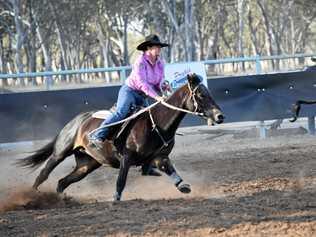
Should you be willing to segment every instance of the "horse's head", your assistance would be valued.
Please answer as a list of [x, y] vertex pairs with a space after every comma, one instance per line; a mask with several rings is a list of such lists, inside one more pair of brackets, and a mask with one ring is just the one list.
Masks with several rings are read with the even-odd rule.
[[188, 82], [188, 87], [190, 92], [190, 96], [187, 102], [186, 106], [189, 110], [194, 112], [198, 112], [202, 114], [201, 116], [206, 119], [209, 123], [214, 124], [214, 122], [218, 124], [222, 123], [224, 120], [224, 116], [219, 106], [215, 102], [206, 86], [203, 84], [201, 79], [198, 75], [194, 74], [190, 74], [187, 76]]

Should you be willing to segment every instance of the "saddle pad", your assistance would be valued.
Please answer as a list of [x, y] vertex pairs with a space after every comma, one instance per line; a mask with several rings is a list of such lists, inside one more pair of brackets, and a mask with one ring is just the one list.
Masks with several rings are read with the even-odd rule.
[[99, 111], [98, 111], [93, 114], [92, 113], [92, 117], [96, 118], [103, 119], [107, 118], [111, 113], [111, 111], [109, 110], [101, 110]]

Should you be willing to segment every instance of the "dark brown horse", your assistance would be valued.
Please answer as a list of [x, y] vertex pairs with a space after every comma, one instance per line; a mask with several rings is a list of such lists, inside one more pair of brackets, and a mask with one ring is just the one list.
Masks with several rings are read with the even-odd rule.
[[103, 165], [119, 169], [119, 173], [116, 186], [115, 200], [120, 200], [122, 192], [125, 186], [129, 168], [133, 165], [147, 167], [151, 165], [170, 176], [178, 190], [184, 193], [189, 193], [191, 189], [189, 184], [184, 184], [181, 177], [177, 173], [169, 159], [169, 155], [174, 145], [174, 139], [178, 126], [186, 114], [185, 110], [194, 112], [204, 118], [209, 119], [216, 123], [222, 123], [224, 119], [222, 112], [211, 96], [208, 90], [201, 82], [197, 75], [193, 74], [188, 76], [188, 83], [183, 86], [173, 93], [165, 102], [175, 107], [169, 108], [162, 104], [158, 104], [129, 122], [119, 136], [115, 136], [116, 126], [111, 129], [110, 135], [111, 141], [106, 141], [102, 150], [93, 149], [88, 144], [87, 134], [98, 127], [102, 120], [92, 117], [92, 112], [84, 113], [77, 116], [64, 127], [54, 140], [39, 150], [34, 154], [19, 161], [20, 165], [35, 168], [42, 164], [44, 161], [48, 160], [45, 166], [37, 177], [33, 186], [35, 189], [46, 180], [53, 169], [67, 157], [74, 154], [77, 164], [74, 170], [67, 176], [58, 181], [57, 192], [63, 192], [69, 185], [82, 179], [88, 174]]
[[297, 119], [298, 118], [301, 107], [301, 104], [316, 104], [316, 101], [312, 100], [314, 101], [312, 101], [299, 100], [294, 103], [292, 107], [293, 117], [290, 121], [291, 122], [295, 122]]

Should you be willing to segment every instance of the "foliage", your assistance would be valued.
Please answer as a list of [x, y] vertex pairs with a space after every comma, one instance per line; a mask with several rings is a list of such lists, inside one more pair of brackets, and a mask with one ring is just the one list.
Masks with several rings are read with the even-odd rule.
[[164, 51], [166, 60], [170, 62], [190, 60], [200, 60], [258, 54], [263, 55], [304, 53], [315, 51], [316, 27], [315, 21], [316, 15], [316, 9], [314, 0], [258, 0], [254, 1], [246, 0], [174, 0], [150, 1], [138, 0], [131, 1], [115, 0], [59, 0], [55, 1], [45, 0], [0, 0], [0, 69], [2, 73], [14, 73], [18, 71], [34, 71], [68, 69], [73, 69], [85, 67], [103, 67], [128, 65], [136, 52], [135, 47], [148, 33], [157, 33], [163, 41], [169, 42], [173, 46]]

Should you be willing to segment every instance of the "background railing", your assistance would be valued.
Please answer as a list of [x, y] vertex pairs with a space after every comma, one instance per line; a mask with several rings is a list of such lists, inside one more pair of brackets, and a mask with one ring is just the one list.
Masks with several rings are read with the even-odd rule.
[[[6, 74], [0, 74], [0, 93], [9, 93], [39, 90], [49, 90], [68, 89], [103, 86], [105, 83], [110, 85], [122, 83], [127, 77], [131, 70], [131, 66], [122, 66], [120, 67], [100, 68], [72, 70], [41, 72]], [[257, 56], [237, 58], [228, 58], [200, 61], [205, 64], [208, 79], [211, 77], [252, 74], [256, 74], [285, 71], [302, 70], [304, 67], [312, 64], [311, 60], [305, 60], [308, 58], [316, 55], [316, 54], [296, 54], [294, 55], [262, 56]]]

